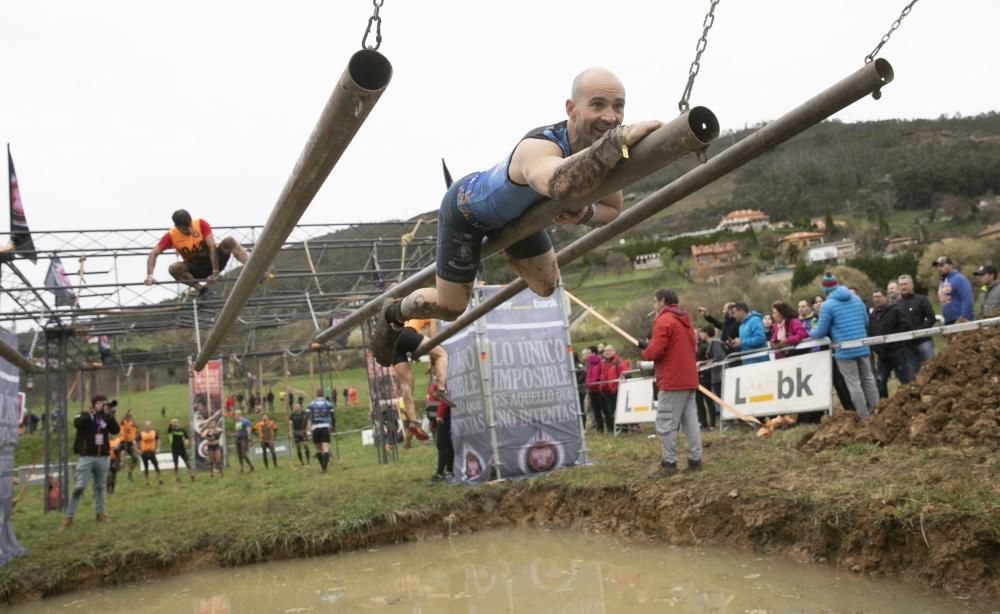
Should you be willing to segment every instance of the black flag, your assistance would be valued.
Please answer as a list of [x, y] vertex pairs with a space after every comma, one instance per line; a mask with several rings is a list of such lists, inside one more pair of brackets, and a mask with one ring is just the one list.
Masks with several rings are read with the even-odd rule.
[[8, 143], [9, 192], [11, 240], [15, 246], [15, 252], [36, 263], [37, 257], [24, 212], [14, 166], [10, 151], [10, 147]]
[[446, 184], [446, 188], [450, 188], [453, 183], [453, 180], [449, 170], [444, 159], [442, 157], [442, 166], [444, 175], [444, 179]]

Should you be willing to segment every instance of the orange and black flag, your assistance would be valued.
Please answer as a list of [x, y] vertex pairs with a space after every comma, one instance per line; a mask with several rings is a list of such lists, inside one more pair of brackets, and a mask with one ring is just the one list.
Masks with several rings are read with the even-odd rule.
[[13, 161], [10, 152], [10, 147], [8, 143], [9, 196], [10, 212], [11, 242], [15, 245], [15, 253], [36, 263], [37, 255], [26, 220], [17, 180]]

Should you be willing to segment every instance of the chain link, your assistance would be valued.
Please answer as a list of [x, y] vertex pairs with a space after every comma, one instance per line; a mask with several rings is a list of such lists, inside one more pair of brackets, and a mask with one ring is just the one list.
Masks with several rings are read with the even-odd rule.
[[707, 36], [714, 23], [714, 11], [720, 0], [710, 0], [710, 8], [703, 21], [703, 32], [697, 43], [695, 57], [689, 69], [689, 73], [688, 80], [681, 99], [678, 104], [680, 112], [683, 113], [689, 110], [689, 100], [695, 79], [700, 71], [700, 59], [707, 46]]
[[[379, 11], [385, 0], [371, 0], [374, 7], [373, 15], [368, 20], [367, 27], [362, 40], [362, 49], [378, 50], [382, 42], [381, 27], [382, 20], [379, 14]], [[375, 46], [369, 46], [367, 42], [372, 32], [373, 24], [375, 27]]]
[[872, 51], [865, 57], [865, 64], [872, 62], [884, 44], [888, 42], [891, 36], [900, 26], [903, 19], [910, 13], [912, 8], [918, 0], [912, 0], [902, 11], [900, 15], [892, 24], [889, 29]]

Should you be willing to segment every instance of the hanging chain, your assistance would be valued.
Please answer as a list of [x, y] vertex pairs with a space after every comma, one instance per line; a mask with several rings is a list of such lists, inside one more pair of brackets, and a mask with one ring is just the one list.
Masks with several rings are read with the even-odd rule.
[[697, 43], [695, 57], [689, 69], [689, 74], [687, 83], [678, 106], [681, 113], [686, 112], [689, 108], [689, 100], [695, 79], [700, 70], [700, 59], [707, 46], [707, 36], [714, 23], [714, 11], [720, 0], [710, 0], [710, 8], [704, 19], [703, 26], [703, 32]]
[[872, 62], [884, 44], [888, 42], [891, 36], [900, 26], [903, 19], [910, 13], [912, 8], [918, 0], [912, 0], [902, 11], [899, 17], [894, 21], [889, 29], [872, 51], [865, 57], [865, 64]]
[[[379, 14], [379, 11], [385, 0], [372, 0], [374, 11], [368, 22], [366, 30], [362, 40], [362, 49], [378, 50], [382, 42], [381, 27], [382, 20]], [[368, 39], [372, 32], [373, 24], [375, 28], [375, 45], [370, 47], [367, 43]]]

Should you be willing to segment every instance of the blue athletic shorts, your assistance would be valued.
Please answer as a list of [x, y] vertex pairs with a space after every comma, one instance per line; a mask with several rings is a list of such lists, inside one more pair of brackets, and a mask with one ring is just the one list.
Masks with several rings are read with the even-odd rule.
[[[459, 209], [457, 198], [458, 188], [466, 180], [464, 178], [455, 182], [445, 194], [439, 211], [438, 226], [438, 240], [436, 256], [436, 271], [438, 276], [445, 280], [457, 283], [470, 283], [474, 281], [481, 258], [482, 241], [494, 231], [484, 230], [471, 211]], [[516, 259], [521, 259], [535, 257], [543, 254], [553, 247], [545, 228], [506, 248], [506, 253]]]

